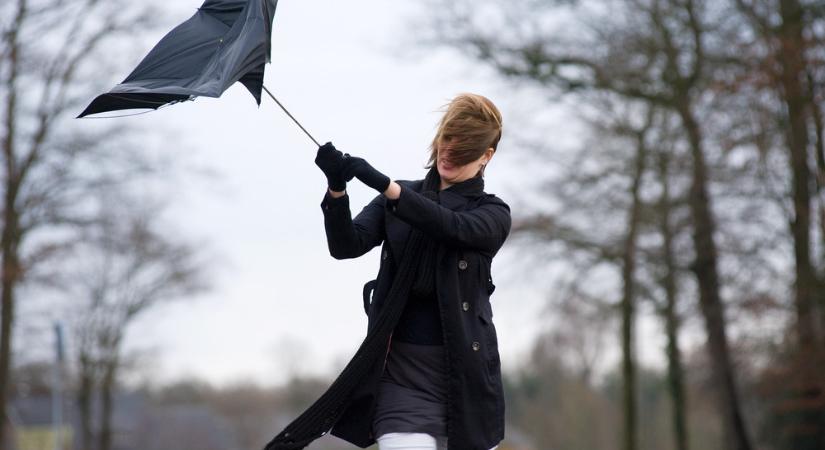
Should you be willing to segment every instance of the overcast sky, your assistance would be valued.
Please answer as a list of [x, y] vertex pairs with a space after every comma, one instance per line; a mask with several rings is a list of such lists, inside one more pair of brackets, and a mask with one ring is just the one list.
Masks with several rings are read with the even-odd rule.
[[[214, 289], [207, 294], [160, 308], [143, 317], [127, 335], [130, 349], [154, 349], [154, 362], [145, 369], [162, 382], [192, 375], [220, 384], [249, 379], [265, 384], [281, 383], [289, 372], [334, 376], [354, 353], [367, 331], [361, 296], [363, 283], [375, 277], [379, 262], [376, 250], [356, 260], [336, 261], [328, 254], [319, 204], [325, 190], [325, 179], [313, 162], [316, 146], [265, 96], [260, 109], [244, 88], [237, 84], [219, 99], [200, 99], [139, 116], [120, 119], [148, 129], [164, 130], [173, 137], [163, 144], [169, 152], [186, 152], [189, 159], [221, 173], [215, 181], [189, 177], [177, 184], [168, 219], [178, 231], [204, 244], [213, 265]], [[529, 96], [521, 95], [455, 52], [410, 47], [416, 32], [409, 19], [417, 3], [405, 1], [280, 0], [273, 29], [272, 64], [267, 67], [265, 84], [321, 142], [333, 141], [339, 149], [363, 157], [393, 179], [422, 179], [426, 152], [440, 114], [436, 110], [458, 92], [475, 92], [488, 96], [502, 108], [506, 134], [486, 174], [486, 189], [510, 202], [517, 216], [519, 189], [525, 189], [532, 174], [515, 147], [520, 118], [533, 113]], [[537, 283], [525, 283], [518, 275], [519, 250], [508, 243], [493, 265], [493, 277], [498, 287], [492, 299], [504, 369], [519, 363], [542, 324], [543, 288]], [[188, 19], [200, 2], [187, 0], [168, 5], [169, 20], [176, 23]], [[349, 185], [353, 214], [357, 213], [375, 194], [355, 181]], [[112, 78], [123, 79], [127, 71]]]

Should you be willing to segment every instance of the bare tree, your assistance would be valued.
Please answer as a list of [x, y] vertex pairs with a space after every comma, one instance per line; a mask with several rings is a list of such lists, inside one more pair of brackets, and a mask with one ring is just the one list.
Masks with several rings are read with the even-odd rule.
[[[654, 120], [654, 108], [649, 109], [642, 119], [634, 117], [635, 108], [623, 108], [610, 98], [602, 98], [604, 116], [589, 124], [599, 138], [597, 146], [586, 144], [578, 153], [581, 162], [572, 166], [581, 167], [587, 166], [584, 161], [600, 161], [603, 165], [590, 170], [568, 172], [554, 188], [576, 194], [559, 196], [576, 203], [552, 216], [539, 212], [517, 220], [515, 235], [526, 235], [547, 242], [561, 242], [571, 251], [589, 255], [589, 265], [595, 259], [599, 265], [613, 266], [622, 286], [615, 302], [601, 305], [600, 309], [618, 311], [621, 318], [619, 335], [621, 343], [624, 435], [623, 448], [630, 450], [638, 448], [638, 407], [635, 329], [637, 324], [639, 292], [647, 290], [638, 284], [638, 241], [645, 225], [643, 217], [646, 206], [643, 200], [644, 181]], [[600, 233], [590, 233], [590, 221], [571, 220], [573, 210], [585, 211], [595, 220], [606, 210], [614, 211], [625, 218], [615, 223], [616, 231], [608, 230], [603, 226]], [[584, 196], [595, 199], [593, 203], [581, 200]], [[568, 302], [567, 308], [576, 308]]]
[[791, 349], [789, 377], [794, 381], [790, 384], [787, 403], [777, 408], [777, 414], [789, 416], [787, 448], [800, 449], [820, 448], [824, 441], [821, 418], [825, 412], [825, 379], [820, 368], [825, 361], [825, 288], [825, 251], [815, 243], [817, 233], [825, 240], [822, 170], [824, 166], [821, 98], [816, 98], [822, 89], [815, 81], [825, 65], [821, 58], [825, 45], [816, 35], [822, 31], [816, 19], [821, 19], [821, 11], [817, 11], [818, 3], [801, 0], [774, 0], [765, 2], [735, 1], [750, 33], [758, 38], [743, 42], [741, 47], [746, 50], [745, 55], [765, 55], [762, 59], [742, 58], [742, 65], [760, 76], [747, 85], [758, 94], [769, 93], [775, 100], [765, 107], [773, 114], [774, 122], [765, 124], [766, 128], [782, 138], [776, 147], [787, 153], [787, 167], [790, 184], [788, 216], [789, 230], [793, 245], [794, 280], [795, 341]]
[[666, 302], [660, 310], [664, 318], [667, 338], [668, 386], [672, 400], [674, 437], [676, 450], [687, 450], [689, 446], [687, 427], [687, 412], [684, 375], [679, 339], [679, 331], [681, 323], [677, 306], [679, 291], [680, 268], [675, 255], [674, 242], [678, 232], [672, 223], [674, 210], [670, 174], [672, 162], [671, 151], [661, 149], [656, 156], [656, 174], [661, 185], [661, 195], [657, 206], [659, 229], [662, 238], [660, 259], [663, 264], [659, 278]]
[[[715, 69], [726, 63], [725, 49], [711, 44], [725, 40], [723, 25], [726, 12], [717, 3], [698, 0], [617, 0], [606, 2], [519, 2], [498, 8], [490, 2], [452, 2], [454, 6], [442, 5], [437, 25], [440, 40], [468, 51], [507, 77], [529, 81], [564, 93], [601, 92], [670, 111], [679, 119], [691, 158], [689, 204], [693, 229], [694, 262], [691, 266], [698, 286], [701, 311], [704, 318], [720, 411], [730, 448], [748, 450], [752, 447], [743, 416], [729, 348], [727, 326], [721, 292], [718, 246], [716, 242], [717, 224], [709, 189], [710, 180], [707, 136], [701, 118], [707, 107]], [[577, 26], [562, 27], [547, 14], [536, 14], [557, 4], [582, 3], [582, 7], [574, 12], [566, 6], [553, 10], [558, 18], [571, 18]]]
[[637, 243], [642, 223], [642, 211], [644, 206], [642, 199], [642, 181], [646, 171], [646, 164], [649, 152], [647, 138], [653, 123], [654, 114], [652, 108], [648, 113], [644, 125], [639, 129], [630, 131], [636, 141], [634, 163], [630, 174], [631, 182], [629, 192], [631, 203], [627, 217], [626, 234], [623, 245], [622, 256], [622, 281], [623, 285], [621, 306], [622, 314], [622, 336], [623, 360], [622, 367], [624, 382], [625, 428], [624, 449], [635, 450], [638, 446], [636, 386], [635, 339], [637, 288], [636, 276], [638, 245]]
[[[59, 230], [86, 224], [88, 220], [84, 193], [92, 186], [118, 179], [124, 173], [113, 174], [112, 158], [103, 156], [102, 149], [119, 139], [113, 130], [79, 133], [67, 122], [89, 97], [92, 90], [112, 81], [98, 79], [101, 67], [118, 58], [99, 58], [100, 52], [125, 35], [146, 29], [153, 17], [144, 2], [81, 0], [13, 0], [0, 4], [0, 100], [2, 104], [0, 111], [0, 142], [3, 158], [2, 182], [3, 220], [0, 247], [2, 254], [2, 319], [0, 323], [0, 420], [6, 424], [5, 408], [10, 375], [12, 340], [18, 288], [22, 282], [33, 281], [33, 273], [47, 261], [69, 248], [71, 244]], [[5, 426], [0, 426], [0, 449], [8, 448]]]
[[[117, 386], [118, 374], [124, 362], [123, 345], [126, 332], [135, 320], [160, 304], [171, 300], [184, 299], [206, 288], [204, 266], [192, 244], [171, 236], [168, 230], [161, 230], [158, 222], [159, 210], [155, 208], [142, 209], [126, 199], [102, 202], [101, 216], [86, 234], [87, 239], [79, 245], [72, 275], [76, 282], [69, 292], [73, 298], [80, 299], [75, 326], [80, 384], [77, 395], [81, 413], [81, 436], [82, 448], [108, 450], [112, 448], [112, 420], [114, 392]], [[92, 415], [95, 410], [92, 403], [95, 398], [100, 398], [99, 431], [95, 445], [93, 425], [96, 421]]]

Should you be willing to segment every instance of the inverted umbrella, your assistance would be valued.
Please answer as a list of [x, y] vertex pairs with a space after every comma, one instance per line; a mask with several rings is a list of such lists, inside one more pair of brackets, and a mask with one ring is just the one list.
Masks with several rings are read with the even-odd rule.
[[[206, 0], [192, 17], [169, 32], [149, 53], [126, 79], [108, 92], [97, 97], [78, 117], [126, 109], [157, 109], [162, 106], [194, 99], [199, 96], [218, 97], [235, 82], [241, 82], [260, 105], [262, 89], [266, 91], [291, 118], [295, 120], [263, 85], [265, 63], [270, 62], [271, 32], [277, 0]], [[301, 125], [302, 130], [317, 143]]]

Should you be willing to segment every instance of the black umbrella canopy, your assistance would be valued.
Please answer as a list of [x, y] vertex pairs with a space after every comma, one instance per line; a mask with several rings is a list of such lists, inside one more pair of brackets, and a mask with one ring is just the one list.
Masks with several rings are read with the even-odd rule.
[[192, 99], [198, 96], [218, 97], [233, 83], [240, 80], [260, 105], [265, 63], [270, 62], [271, 31], [277, 0], [206, 0], [194, 16], [174, 29], [163, 38], [124, 81], [105, 94], [98, 96], [78, 117], [110, 111], [129, 109], [156, 109], [163, 105]]

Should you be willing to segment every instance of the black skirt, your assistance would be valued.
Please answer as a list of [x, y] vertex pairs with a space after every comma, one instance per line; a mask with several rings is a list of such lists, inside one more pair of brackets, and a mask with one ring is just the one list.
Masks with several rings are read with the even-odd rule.
[[447, 393], [444, 345], [421, 345], [398, 341], [393, 339], [391, 343], [384, 370], [378, 388], [377, 401], [373, 423], [374, 436], [379, 437], [383, 434], [395, 432], [424, 433], [434, 436], [447, 436], [446, 424], [447, 420]]

